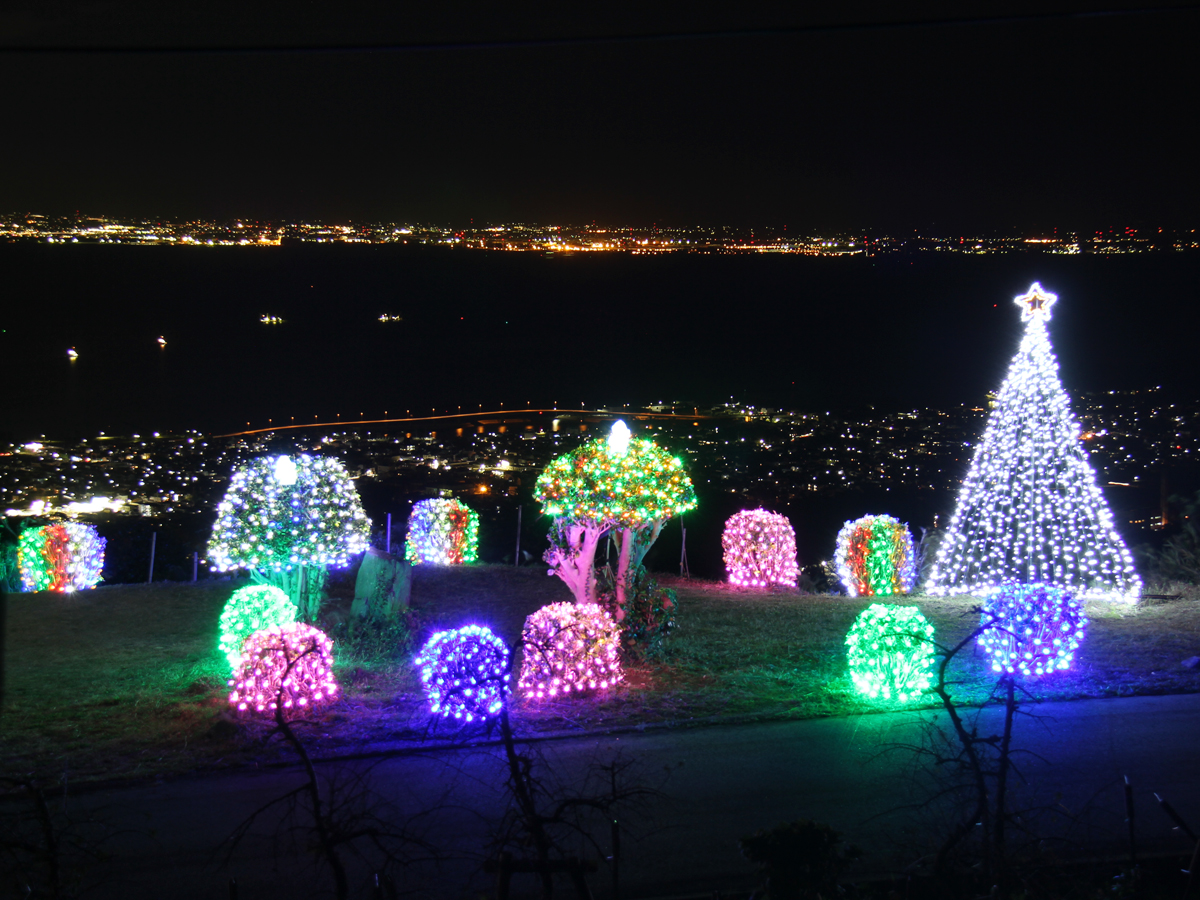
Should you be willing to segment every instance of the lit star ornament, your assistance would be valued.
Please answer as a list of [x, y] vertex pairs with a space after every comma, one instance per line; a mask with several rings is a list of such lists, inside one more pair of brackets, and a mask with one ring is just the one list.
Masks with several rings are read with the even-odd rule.
[[1051, 308], [1057, 300], [1057, 295], [1044, 291], [1039, 282], [1034, 282], [1026, 293], [1014, 298], [1014, 303], [1021, 307], [1021, 315], [1022, 321], [1027, 322], [1036, 317], [1046, 321], [1051, 318]]

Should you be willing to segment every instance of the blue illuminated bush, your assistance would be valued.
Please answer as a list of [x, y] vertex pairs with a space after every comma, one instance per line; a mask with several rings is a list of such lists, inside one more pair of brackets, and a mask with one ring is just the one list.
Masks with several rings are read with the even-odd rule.
[[487, 626], [470, 625], [436, 633], [426, 643], [415, 660], [432, 713], [467, 721], [496, 716], [501, 711], [509, 679], [509, 649]]
[[994, 624], [979, 636], [979, 644], [990, 660], [993, 671], [1009, 675], [1039, 676], [1070, 668], [1076, 651], [1084, 638], [1087, 621], [1081, 604], [1069, 590], [1048, 585], [1008, 583], [996, 588], [985, 598], [983, 624], [994, 620]]

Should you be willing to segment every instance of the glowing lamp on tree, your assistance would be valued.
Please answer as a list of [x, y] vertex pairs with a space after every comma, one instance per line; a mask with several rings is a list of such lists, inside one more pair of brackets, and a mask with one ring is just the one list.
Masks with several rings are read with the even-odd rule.
[[257, 631], [247, 636], [241, 648], [241, 661], [230, 684], [233, 688], [228, 701], [236, 710], [260, 713], [274, 713], [280, 709], [285, 716], [302, 714], [334, 699], [339, 691], [332, 669], [332, 642], [322, 631], [304, 623], [293, 623]]
[[1134, 568], [1132, 557], [1119, 533], [1080, 440], [1080, 429], [1061, 381], [1046, 326], [1057, 298], [1036, 283], [1015, 300], [1026, 327], [973, 458], [926, 587], [933, 595], [980, 595], [1007, 583], [1057, 585], [1079, 597], [1133, 603], [1141, 594], [1141, 581]]
[[414, 661], [433, 714], [470, 722], [497, 716], [502, 709], [510, 676], [508, 646], [486, 626], [470, 625], [434, 634], [426, 643]]
[[251, 585], [233, 592], [222, 611], [219, 622], [219, 649], [228, 659], [231, 669], [237, 672], [242, 660], [242, 644], [249, 635], [268, 628], [293, 624], [296, 620], [297, 609], [295, 603], [280, 589], [270, 585]]
[[416, 502], [410, 515], [405, 550], [406, 559], [412, 564], [459, 565], [474, 562], [477, 557], [479, 518], [476, 512], [456, 499], [437, 498]]
[[1087, 621], [1081, 605], [1069, 591], [1053, 586], [1041, 584], [1014, 584], [1003, 585], [987, 593], [983, 606], [983, 624], [992, 623], [978, 638], [978, 643], [990, 660], [993, 671], [1009, 676], [1037, 677], [1070, 668], [1076, 651], [1084, 639]]
[[911, 591], [917, 578], [915, 545], [907, 525], [888, 515], [869, 515], [846, 523], [838, 534], [835, 559], [839, 578], [851, 597], [904, 594]]
[[731, 584], [759, 588], [776, 584], [795, 587], [798, 579], [797, 555], [794, 531], [787, 517], [762, 509], [740, 511], [727, 520], [722, 538], [725, 565]]
[[607, 611], [598, 604], [555, 603], [541, 608], [526, 619], [522, 635], [524, 660], [517, 686], [522, 695], [535, 699], [566, 697], [604, 690], [621, 682], [623, 675], [620, 659], [620, 628]]
[[101, 579], [106, 542], [91, 525], [72, 522], [63, 524], [54, 524], [23, 531], [19, 538], [17, 555], [23, 590], [31, 592], [43, 591], [68, 592], [93, 588]]
[[867, 699], [904, 702], [915, 699], [930, 686], [934, 654], [933, 636], [934, 629], [916, 607], [881, 604], [875, 603], [860, 613], [846, 637], [850, 675], [856, 690]]

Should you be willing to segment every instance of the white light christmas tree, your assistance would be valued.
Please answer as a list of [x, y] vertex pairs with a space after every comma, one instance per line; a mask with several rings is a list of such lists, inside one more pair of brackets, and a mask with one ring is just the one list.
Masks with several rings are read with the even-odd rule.
[[974, 457], [926, 589], [934, 595], [981, 594], [1004, 583], [1045, 584], [1070, 589], [1078, 597], [1135, 602], [1142, 589], [1130, 553], [1114, 527], [1112, 514], [1101, 492], [1080, 441], [1080, 431], [1061, 383], [1046, 327], [1056, 295], [1045, 292], [1036, 282], [1026, 294], [1015, 298], [1027, 327]]

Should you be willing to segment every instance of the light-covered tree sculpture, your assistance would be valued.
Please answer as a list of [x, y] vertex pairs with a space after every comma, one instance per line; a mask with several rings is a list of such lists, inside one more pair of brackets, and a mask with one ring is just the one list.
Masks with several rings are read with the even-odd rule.
[[409, 518], [405, 550], [406, 559], [413, 564], [458, 565], [474, 562], [477, 557], [479, 518], [476, 512], [456, 499], [434, 498], [415, 503]]
[[668, 519], [696, 506], [695, 490], [680, 459], [650, 440], [632, 438], [625, 423], [617, 420], [607, 439], [594, 440], [554, 460], [540, 473], [533, 496], [542, 504], [544, 513], [557, 519], [550, 536], [551, 547], [544, 556], [553, 573], [563, 578], [579, 602], [594, 602], [597, 594], [594, 567], [595, 548], [601, 536], [612, 529], [620, 534], [620, 550], [616, 582], [617, 620], [623, 619], [630, 572], [636, 570]]
[[23, 590], [33, 592], [41, 591], [70, 592], [92, 588], [101, 580], [106, 542], [92, 525], [70, 522], [26, 529], [19, 535], [17, 555]]
[[344, 567], [368, 546], [370, 526], [354, 486], [342, 463], [334, 458], [304, 455], [260, 457], [236, 468], [218, 513], [208, 547], [208, 557], [215, 572], [247, 568], [261, 581], [278, 586], [297, 602], [300, 620], [314, 621], [318, 612], [327, 566]]
[[1136, 602], [1142, 587], [1128, 549], [1114, 527], [1113, 518], [1080, 442], [1080, 431], [1060, 380], [1046, 325], [1056, 298], [1035, 282], [1027, 293], [1015, 298], [1027, 326], [972, 462], [927, 584], [928, 593], [939, 595], [981, 594], [1003, 583], [1048, 584], [1068, 589], [1078, 597]]
[[786, 516], [761, 509], [739, 511], [727, 520], [722, 537], [725, 567], [731, 583], [738, 586], [760, 588], [776, 584], [795, 588], [798, 580], [797, 554], [794, 530]]
[[850, 596], [881, 596], [909, 593], [913, 588], [917, 577], [915, 544], [907, 525], [888, 515], [870, 515], [845, 523], [837, 537], [835, 561], [839, 578]]

